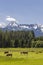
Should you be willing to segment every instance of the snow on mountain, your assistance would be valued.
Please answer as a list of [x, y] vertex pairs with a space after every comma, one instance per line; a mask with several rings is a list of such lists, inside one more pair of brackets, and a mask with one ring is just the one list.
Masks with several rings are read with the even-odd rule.
[[18, 26], [15, 22], [13, 25], [14, 26]]
[[22, 28], [27, 28], [28, 29], [30, 27], [23, 25], [25, 26], [19, 26]]
[[25, 30], [23, 31], [33, 30], [36, 36], [42, 36], [43, 34], [43, 24], [18, 24], [18, 22], [15, 18], [8, 16], [7, 15], [6, 20], [8, 23], [8, 25], [6, 22], [6, 25], [3, 21], [3, 23], [0, 23], [0, 29], [5, 30], [12, 31], [10, 30], [19, 31]]
[[14, 22], [10, 22], [7, 26], [12, 26], [10, 27], [18, 26], [18, 24]]
[[21, 24], [21, 25], [16, 23], [16, 22], [11, 21], [7, 26], [4, 22], [3, 25], [1, 22], [0, 24], [0, 28], [6, 28], [11, 29], [11, 28], [16, 30], [16, 28], [21, 29], [29, 29], [27, 30], [32, 29], [39, 31], [37, 30], [39, 30], [43, 32], [43, 25], [33, 24], [25, 25], [27, 24]]
[[4, 24], [0, 23], [0, 28], [2, 28], [2, 30], [10, 30], [19, 31], [23, 30], [28, 31], [29, 30], [33, 30], [35, 34], [35, 36], [42, 36], [43, 34], [43, 25], [33, 24], [18, 24], [15, 22], [12, 21], [7, 25], [3, 23]]
[[0, 29], [2, 26], [2, 24], [0, 24]]
[[43, 32], [43, 29], [40, 30]]
[[0, 23], [0, 28], [2, 28], [6, 27], [6, 24], [4, 23]]
[[41, 30], [43, 33], [43, 26], [42, 24], [40, 28]]
[[36, 29], [38, 28], [38, 25], [34, 25], [33, 28]]

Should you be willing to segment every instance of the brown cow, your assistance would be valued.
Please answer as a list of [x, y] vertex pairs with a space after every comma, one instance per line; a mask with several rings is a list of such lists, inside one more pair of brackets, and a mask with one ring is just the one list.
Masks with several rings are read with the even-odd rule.
[[28, 54], [28, 52], [26, 51], [24, 51], [19, 53], [23, 54]]

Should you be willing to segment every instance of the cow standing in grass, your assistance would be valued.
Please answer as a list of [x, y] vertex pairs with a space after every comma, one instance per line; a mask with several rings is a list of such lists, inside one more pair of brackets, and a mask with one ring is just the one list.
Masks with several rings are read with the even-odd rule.
[[24, 51], [19, 53], [23, 54], [28, 54], [28, 52]]
[[5, 56], [11, 56], [12, 58], [12, 54], [8, 54]]
[[6, 54], [10, 52], [6, 51], [3, 53]]

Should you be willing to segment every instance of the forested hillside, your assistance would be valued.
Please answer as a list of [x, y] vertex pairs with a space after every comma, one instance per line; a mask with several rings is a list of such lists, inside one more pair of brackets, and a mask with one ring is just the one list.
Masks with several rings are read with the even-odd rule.
[[43, 47], [43, 37], [37, 37], [36, 39], [33, 31], [4, 31], [0, 30], [0, 48], [8, 48], [9, 47], [16, 48], [20, 47], [18, 48], [29, 48], [33, 47], [37, 48], [38, 47]]

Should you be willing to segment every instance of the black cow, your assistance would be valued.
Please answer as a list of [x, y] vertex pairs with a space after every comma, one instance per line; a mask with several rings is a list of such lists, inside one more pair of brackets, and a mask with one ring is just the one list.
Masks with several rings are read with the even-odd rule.
[[6, 51], [3, 53], [6, 54], [10, 52]]
[[12, 54], [8, 54], [5, 56], [11, 56], [12, 58]]

